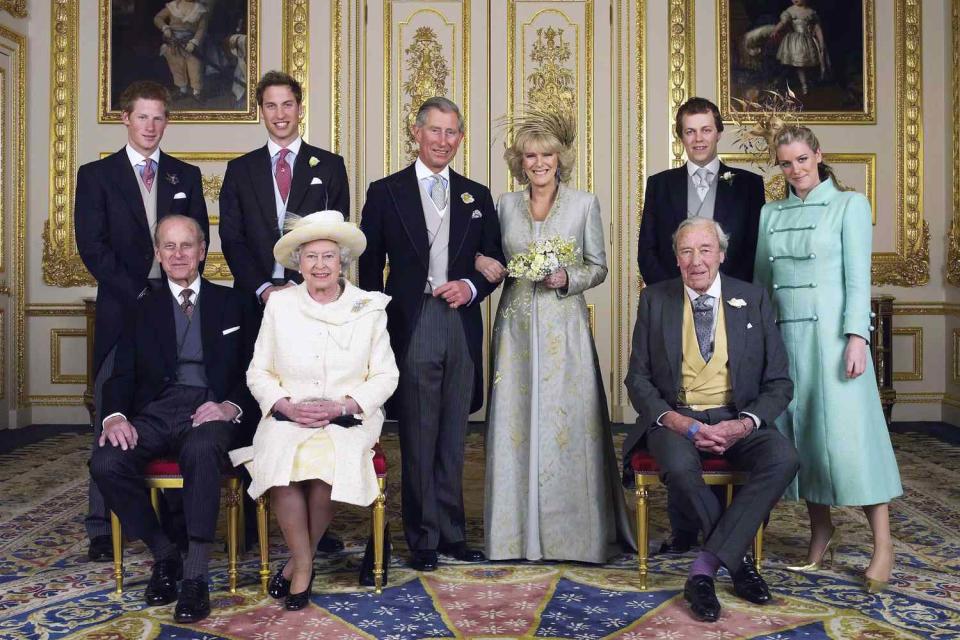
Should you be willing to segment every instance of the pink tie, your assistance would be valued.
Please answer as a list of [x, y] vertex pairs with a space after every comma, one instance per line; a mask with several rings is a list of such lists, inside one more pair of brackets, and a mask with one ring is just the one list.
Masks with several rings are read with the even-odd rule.
[[151, 191], [155, 176], [154, 161], [148, 157], [145, 161], [143, 170], [141, 176], [145, 187], [148, 192]]
[[283, 148], [278, 153], [279, 157], [275, 169], [275, 175], [276, 183], [282, 199], [285, 204], [291, 188], [292, 178], [292, 172], [286, 160], [286, 156], [291, 153], [289, 149]]

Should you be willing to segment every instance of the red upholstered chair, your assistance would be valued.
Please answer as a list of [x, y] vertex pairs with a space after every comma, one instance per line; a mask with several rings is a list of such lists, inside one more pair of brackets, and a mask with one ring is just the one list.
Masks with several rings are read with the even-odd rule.
[[[640, 583], [640, 589], [647, 590], [649, 532], [648, 527], [648, 509], [649, 487], [662, 484], [659, 477], [659, 465], [647, 450], [635, 449], [631, 455], [630, 466], [634, 474], [636, 486], [637, 534], [637, 542]], [[704, 482], [708, 485], [726, 485], [727, 504], [733, 500], [733, 486], [745, 484], [749, 474], [736, 470], [725, 458], [707, 458], [702, 460]], [[756, 568], [760, 570], [763, 535], [763, 526], [758, 529], [753, 546], [754, 559]]]
[[[226, 499], [227, 511], [228, 576], [230, 593], [235, 593], [237, 585], [237, 560], [241, 529], [239, 525], [242, 520], [242, 500], [241, 496], [242, 480], [231, 470], [224, 473], [222, 483], [227, 491]], [[159, 489], [183, 489], [184, 483], [178, 463], [174, 460], [161, 458], [149, 462], [144, 471], [144, 480], [150, 491], [151, 502], [159, 518]], [[114, 560], [114, 572], [117, 594], [122, 593], [123, 582], [121, 522], [115, 513], [111, 512], [111, 519]]]
[[[378, 482], [379, 492], [372, 506], [371, 526], [374, 549], [374, 569], [375, 593], [382, 593], [384, 569], [385, 494], [387, 470], [387, 459], [378, 442], [373, 447], [373, 463]], [[261, 585], [261, 594], [266, 595], [271, 574], [269, 563], [269, 505], [268, 494], [264, 493], [257, 500], [257, 518], [261, 565], [259, 573]]]

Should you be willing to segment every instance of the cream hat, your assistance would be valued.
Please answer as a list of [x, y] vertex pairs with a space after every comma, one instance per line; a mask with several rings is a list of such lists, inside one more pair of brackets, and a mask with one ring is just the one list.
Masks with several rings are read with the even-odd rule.
[[288, 214], [285, 224], [287, 230], [274, 247], [273, 254], [276, 260], [285, 267], [295, 270], [300, 266], [293, 260], [293, 254], [297, 248], [306, 243], [318, 240], [329, 240], [349, 249], [354, 259], [365, 251], [367, 242], [364, 234], [355, 224], [345, 221], [341, 212], [330, 210], [325, 210], [312, 213], [302, 217], [292, 217]]

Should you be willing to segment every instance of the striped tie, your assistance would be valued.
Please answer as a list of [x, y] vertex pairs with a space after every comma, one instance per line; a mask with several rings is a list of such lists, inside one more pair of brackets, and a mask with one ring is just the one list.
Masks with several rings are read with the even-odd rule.
[[446, 182], [442, 175], [438, 174], [432, 175], [433, 181], [430, 190], [430, 196], [439, 211], [443, 211], [446, 206]]

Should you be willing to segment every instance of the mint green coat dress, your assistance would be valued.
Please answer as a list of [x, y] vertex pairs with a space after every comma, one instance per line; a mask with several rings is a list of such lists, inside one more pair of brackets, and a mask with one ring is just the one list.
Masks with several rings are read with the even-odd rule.
[[787, 199], [769, 203], [762, 207], [754, 279], [769, 290], [778, 310], [778, 322], [790, 359], [790, 373], [795, 385], [793, 400], [777, 421], [777, 429], [795, 445], [801, 457], [799, 474], [787, 491], [787, 497], [828, 505], [868, 505], [885, 503], [902, 493], [899, 473], [881, 405], [872, 359], [868, 357], [866, 371], [853, 380], [845, 377], [844, 353], [849, 333], [868, 338], [872, 322], [870, 306], [872, 228], [870, 202], [860, 193], [840, 191], [829, 178], [816, 187], [802, 200], [791, 192]]

